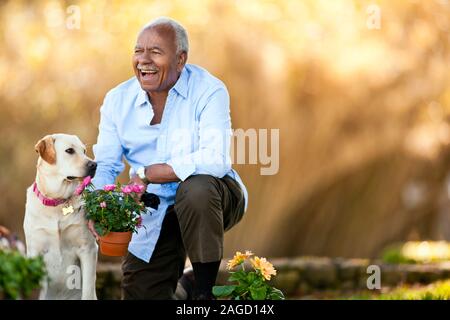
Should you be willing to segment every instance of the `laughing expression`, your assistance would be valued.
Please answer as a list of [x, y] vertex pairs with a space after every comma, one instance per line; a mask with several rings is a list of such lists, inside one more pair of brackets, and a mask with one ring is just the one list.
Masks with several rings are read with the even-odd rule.
[[150, 94], [152, 92], [168, 91], [176, 82], [186, 61], [187, 55], [185, 52], [177, 53], [177, 48], [175, 38], [175, 33], [170, 25], [158, 25], [143, 30], [138, 36], [132, 61], [135, 74], [143, 90]]

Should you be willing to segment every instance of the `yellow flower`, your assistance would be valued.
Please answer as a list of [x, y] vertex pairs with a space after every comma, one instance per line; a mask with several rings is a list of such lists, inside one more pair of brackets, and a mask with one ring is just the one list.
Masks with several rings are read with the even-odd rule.
[[234, 259], [229, 260], [227, 264], [227, 269], [230, 270], [237, 266], [241, 264], [248, 258], [254, 254], [250, 251], [248, 250], [247, 249], [245, 253], [242, 253], [238, 251], [233, 258]]
[[274, 276], [276, 275], [276, 271], [272, 264], [269, 262], [264, 258], [255, 257], [254, 259], [251, 259], [251, 263], [255, 270], [259, 270], [261, 274], [266, 280], [270, 280], [272, 275]]

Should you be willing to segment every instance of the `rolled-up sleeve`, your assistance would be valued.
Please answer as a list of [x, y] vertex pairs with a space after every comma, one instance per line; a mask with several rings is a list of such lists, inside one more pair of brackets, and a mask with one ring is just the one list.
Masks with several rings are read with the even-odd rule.
[[198, 126], [199, 144], [199, 148], [195, 152], [171, 158], [167, 163], [172, 167], [176, 175], [183, 181], [192, 175], [203, 174], [208, 174], [220, 178], [226, 175], [231, 169], [230, 146], [232, 130], [231, 132], [230, 103], [229, 95], [224, 85], [213, 91], [207, 98], [203, 108], [200, 113]]
[[122, 160], [123, 154], [123, 149], [118, 136], [117, 128], [113, 120], [113, 113], [114, 101], [110, 95], [107, 95], [104, 100], [103, 104], [100, 109], [100, 117], [99, 132], [97, 142], [93, 147], [94, 156], [97, 163], [97, 170], [94, 178], [92, 182], [95, 188], [98, 189], [103, 188], [104, 185], [114, 183], [116, 178], [123, 170], [125, 166]]

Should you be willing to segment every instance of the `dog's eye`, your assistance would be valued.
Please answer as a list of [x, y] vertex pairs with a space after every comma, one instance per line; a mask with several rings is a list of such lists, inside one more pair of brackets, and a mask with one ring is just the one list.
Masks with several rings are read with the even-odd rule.
[[75, 152], [76, 151], [72, 148], [69, 148], [64, 151], [69, 154], [74, 154]]

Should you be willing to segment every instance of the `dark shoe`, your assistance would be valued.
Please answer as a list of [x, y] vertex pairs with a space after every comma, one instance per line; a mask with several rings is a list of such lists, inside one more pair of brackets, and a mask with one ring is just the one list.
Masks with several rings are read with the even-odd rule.
[[185, 270], [182, 276], [178, 281], [177, 290], [176, 288], [175, 296], [177, 300], [193, 300], [193, 294], [195, 282], [194, 274], [192, 268], [190, 268]]
[[194, 292], [192, 301], [193, 300], [216, 300], [216, 298], [212, 293], [202, 292]]

